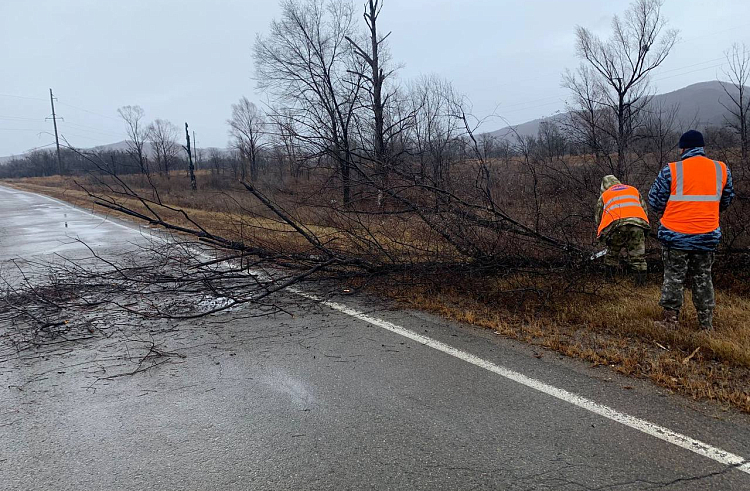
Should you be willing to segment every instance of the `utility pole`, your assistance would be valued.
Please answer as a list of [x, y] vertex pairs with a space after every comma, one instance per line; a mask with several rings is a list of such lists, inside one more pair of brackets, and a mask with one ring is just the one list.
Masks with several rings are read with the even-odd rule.
[[58, 131], [56, 121], [56, 117], [54, 105], [54, 99], [52, 90], [50, 87], [50, 97], [53, 123], [54, 127], [56, 143], [56, 148], [58, 167], [58, 172], [61, 177], [62, 175], [62, 166], [60, 148], [59, 142]]
[[191, 190], [194, 191], [197, 189], [197, 185], [194, 170], [194, 165], [192, 156], [191, 147], [190, 135], [188, 127], [188, 123], [186, 121], [185, 125], [186, 137], [186, 146], [184, 147], [187, 152], [188, 156], [189, 166], [189, 172], [191, 184]]

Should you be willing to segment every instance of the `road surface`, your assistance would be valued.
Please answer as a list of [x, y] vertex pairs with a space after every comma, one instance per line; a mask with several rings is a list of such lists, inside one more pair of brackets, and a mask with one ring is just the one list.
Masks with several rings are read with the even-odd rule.
[[[117, 348], [111, 340], [99, 339], [60, 348], [40, 358], [27, 354], [0, 359], [0, 489], [111, 490], [260, 489], [750, 489], [750, 420], [747, 416], [669, 395], [645, 382], [621, 378], [605, 367], [596, 369], [556, 355], [503, 339], [492, 332], [446, 322], [425, 314], [393, 309], [368, 299], [346, 296], [320, 304], [311, 299], [317, 292], [290, 291], [279, 300], [296, 315], [249, 319], [234, 311], [211, 319], [176, 324], [156, 335], [159, 344], [185, 357], [141, 373], [102, 381], [102, 374], [119, 370], [110, 359]], [[82, 252], [71, 238], [78, 235], [104, 252], [143, 239], [139, 231], [118, 221], [105, 220], [44, 197], [0, 187], [0, 262]]]

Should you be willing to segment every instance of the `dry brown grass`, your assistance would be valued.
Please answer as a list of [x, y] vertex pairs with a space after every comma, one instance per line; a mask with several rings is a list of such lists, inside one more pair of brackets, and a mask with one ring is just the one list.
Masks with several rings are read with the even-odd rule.
[[[453, 248], [444, 242], [435, 238], [436, 233], [429, 230], [415, 218], [395, 217], [360, 216], [353, 220], [332, 209], [320, 205], [320, 192], [317, 187], [318, 183], [308, 181], [297, 184], [295, 194], [276, 191], [273, 197], [275, 202], [330, 249], [344, 253], [378, 255], [383, 262], [396, 261], [411, 263], [427, 261], [435, 257], [445, 258], [456, 254]], [[151, 176], [162, 202], [185, 211], [193, 220], [212, 233], [274, 252], [312, 252], [312, 246], [290, 226], [274, 215], [236, 181], [227, 177], [208, 175], [204, 170], [205, 175], [199, 175], [202, 186], [199, 193], [184, 192], [189, 188], [189, 182], [183, 173], [173, 173], [169, 179], [158, 175]], [[67, 200], [81, 207], [92, 208], [92, 200], [82, 188], [107, 195], [107, 191], [99, 182], [78, 178], [54, 176], [50, 177], [4, 180], [3, 184]], [[121, 178], [141, 196], [153, 198], [151, 185], [141, 176], [135, 175]], [[159, 209], [161, 217], [175, 225], [195, 229], [194, 225], [180, 213]], [[150, 215], [137, 199], [118, 197], [118, 202], [137, 212]], [[308, 200], [306, 194], [311, 196], [308, 204], [299, 204]], [[105, 212], [105, 208], [97, 208], [98, 213]]]
[[[169, 180], [155, 178], [161, 200], [166, 204], [183, 210], [196, 222], [210, 232], [230, 239], [266, 247], [271, 250], [298, 251], [308, 249], [309, 245], [289, 226], [276, 219], [261, 216], [262, 211], [253, 200], [249, 200], [246, 191], [237, 189], [224, 191], [208, 191], [196, 194], [186, 193], [187, 181], [179, 176], [174, 176]], [[93, 209], [93, 199], [71, 178], [54, 177], [5, 180], [3, 184], [23, 190], [44, 194], [63, 200], [84, 208]], [[166, 221], [187, 228], [195, 229], [194, 225], [180, 213], [159, 208], [159, 215]], [[146, 207], [136, 199], [124, 197], [117, 197], [118, 202], [137, 212], [148, 215]], [[310, 225], [311, 230], [325, 240], [332, 240], [336, 232], [334, 228]], [[128, 183], [133, 185], [133, 189], [143, 196], [150, 196], [150, 189], [145, 182]], [[86, 189], [105, 194], [99, 185], [84, 183]], [[94, 211], [104, 214], [107, 210], [98, 206]], [[243, 213], [242, 208], [253, 213]]]
[[381, 293], [397, 299], [410, 307], [429, 311], [450, 319], [494, 330], [499, 334], [589, 361], [595, 366], [604, 365], [624, 375], [646, 378], [675, 392], [697, 399], [711, 399], [750, 413], [750, 299], [734, 293], [718, 292], [715, 332], [699, 331], [688, 293], [680, 330], [669, 331], [656, 327], [653, 322], [662, 313], [658, 305], [659, 285], [636, 289], [625, 279], [618, 280], [604, 288], [595, 284], [577, 285], [578, 292], [559, 293], [555, 298], [519, 298], [520, 292], [539, 288], [540, 284], [560, 281], [552, 277], [545, 278], [516, 276], [499, 280], [474, 280], [470, 290], [466, 281], [459, 282], [461, 287], [438, 284], [426, 285], [404, 280], [405, 287], [386, 286], [400, 283], [392, 280], [375, 287]]
[[[519, 275], [501, 278], [460, 278], [453, 275], [453, 281], [417, 281], [413, 278], [388, 278], [370, 287], [409, 306], [438, 314], [446, 318], [494, 330], [500, 334], [604, 366], [626, 375], [649, 379], [678, 393], [698, 399], [711, 399], [750, 413], [750, 301], [747, 283], [730, 274], [718, 283], [716, 330], [710, 333], [698, 331], [696, 318], [687, 294], [681, 330], [665, 331], [654, 326], [653, 321], [659, 317], [657, 277], [647, 288], [634, 289], [626, 278], [605, 285], [598, 276], [583, 280], [573, 286], [564, 278], [553, 275], [539, 276]], [[285, 226], [275, 221], [256, 217], [250, 220], [229, 210], [228, 200], [250, 210], [254, 205], [242, 190], [204, 191], [195, 196], [184, 192], [186, 181], [174, 177], [159, 184], [162, 199], [171, 205], [182, 207], [213, 232], [237, 239], [270, 241], [280, 248], [302, 248], [306, 245]], [[3, 181], [15, 187], [52, 196], [89, 209], [92, 205], [90, 198], [70, 180], [54, 177]], [[309, 215], [310, 225], [319, 234], [330, 239], [340, 234], [332, 224], [316, 225], [314, 215]], [[189, 225], [177, 214], [167, 217], [182, 225]], [[131, 200], [126, 203], [139, 211], [141, 205]], [[406, 232], [402, 240], [411, 240]], [[347, 240], [345, 233], [338, 239]]]

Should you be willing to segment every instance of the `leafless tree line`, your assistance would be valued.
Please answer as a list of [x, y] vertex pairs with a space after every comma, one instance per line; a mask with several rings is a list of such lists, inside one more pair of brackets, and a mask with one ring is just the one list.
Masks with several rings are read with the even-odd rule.
[[[659, 0], [636, 0], [622, 19], [614, 18], [611, 38], [603, 41], [584, 28], [577, 29], [577, 48], [583, 63], [576, 73], [565, 74], [563, 81], [575, 97], [568, 119], [544, 122], [537, 135], [500, 139], [478, 134], [479, 121], [471, 115], [469, 104], [448, 82], [432, 75], [402, 83], [388, 49], [389, 35], [378, 28], [383, 6], [380, 0], [366, 0], [361, 23], [354, 6], [346, 0], [283, 0], [280, 17], [255, 41], [254, 56], [258, 85], [268, 96], [262, 109], [244, 97], [232, 106], [228, 126], [234, 158], [216, 149], [206, 153], [203, 165], [217, 175], [228, 172], [240, 183], [227, 198], [233, 203], [231, 227], [240, 235], [221, 234], [183, 210], [160, 199], [158, 186], [152, 184], [146, 192], [118, 173], [103, 155], [73, 152], [95, 171], [94, 180], [82, 184], [98, 205], [201, 240], [223, 250], [284, 265], [303, 264], [317, 273], [361, 271], [367, 274], [419, 268], [480, 268], [485, 272], [520, 268], [539, 270], [585, 266], [594, 242], [592, 218], [602, 174], [613, 173], [645, 190], [661, 166], [671, 158], [679, 132], [676, 109], [652, 104], [649, 74], [663, 62], [674, 45], [677, 33], [667, 28]], [[142, 153], [146, 142], [154, 142], [156, 163], [166, 174], [170, 168], [171, 131], [160, 119], [144, 128], [142, 109], [128, 107], [120, 109], [130, 131], [129, 157], [141, 172], [148, 173], [149, 159]], [[741, 91], [736, 111], [730, 111], [727, 128], [712, 130], [712, 142], [727, 137], [726, 151], [732, 153], [737, 134], [741, 143], [747, 101]], [[736, 48], [728, 54], [736, 83], [744, 85], [746, 52]], [[733, 247], [745, 244], [744, 219], [736, 217], [727, 234]]]

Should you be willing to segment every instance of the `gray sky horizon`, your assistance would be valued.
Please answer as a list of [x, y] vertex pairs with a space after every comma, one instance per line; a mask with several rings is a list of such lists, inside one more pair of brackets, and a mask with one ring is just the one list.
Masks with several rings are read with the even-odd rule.
[[[125, 128], [116, 109], [127, 104], [143, 106], [147, 120], [168, 119], [180, 127], [187, 121], [196, 133], [198, 147], [226, 147], [228, 139], [226, 121], [230, 114], [230, 105], [244, 95], [261, 106], [264, 99], [253, 79], [252, 47], [257, 33], [266, 33], [271, 20], [279, 15], [278, 1], [234, 0], [197, 1], [191, 0], [130, 0], [123, 2], [96, 0], [3, 0], [0, 5], [0, 64], [3, 76], [0, 85], [0, 156], [12, 155], [54, 143], [48, 90], [55, 91], [60, 133], [74, 146], [89, 147], [125, 140]], [[475, 0], [385, 0], [381, 21], [381, 32], [393, 31], [389, 39], [393, 62], [404, 64], [397, 77], [403, 82], [434, 73], [447, 79], [472, 102], [474, 114], [481, 117], [495, 112], [505, 120], [492, 118], [482, 129], [488, 131], [538, 118], [564, 110], [568, 92], [559, 86], [563, 71], [579, 66], [574, 47], [575, 26], [581, 25], [608, 37], [612, 15], [624, 13], [628, 0], [521, 1]], [[698, 82], [722, 79], [724, 53], [734, 42], [750, 44], [750, 2], [717, 0], [711, 2], [667, 0], [662, 11], [673, 28], [681, 29], [679, 42], [652, 78], [657, 93], [668, 92]], [[353, 0], [358, 11], [364, 1]]]

